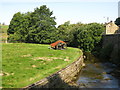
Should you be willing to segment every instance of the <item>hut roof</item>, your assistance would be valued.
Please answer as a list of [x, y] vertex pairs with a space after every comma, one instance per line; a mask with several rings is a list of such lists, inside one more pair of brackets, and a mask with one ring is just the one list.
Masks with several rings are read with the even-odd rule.
[[59, 40], [54, 43], [50, 44], [52, 46], [50, 47], [55, 47], [57, 44], [62, 43], [67, 44], [63, 41]]

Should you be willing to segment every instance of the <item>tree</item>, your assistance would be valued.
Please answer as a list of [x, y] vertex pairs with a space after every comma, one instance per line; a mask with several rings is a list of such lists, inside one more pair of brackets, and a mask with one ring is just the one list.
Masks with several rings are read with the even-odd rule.
[[58, 35], [59, 39], [63, 40], [64, 41], [69, 41], [69, 37], [70, 27], [70, 21], [68, 21], [63, 24], [58, 26], [57, 31], [58, 29]]
[[53, 34], [57, 31], [55, 31], [56, 29], [55, 24], [56, 26], [55, 17], [52, 17], [53, 12], [51, 12], [49, 8], [45, 7], [47, 6], [45, 5], [41, 6], [40, 8], [36, 8], [34, 12], [30, 14], [32, 15], [31, 16], [32, 26], [31, 26], [27, 36], [27, 40], [28, 42], [41, 43], [49, 43], [53, 42], [52, 37], [53, 37], [52, 33]]
[[8, 28], [7, 32], [8, 36], [10, 34], [14, 34], [18, 29], [19, 31], [19, 27], [22, 22], [23, 18], [23, 14], [22, 14], [19, 12], [15, 14], [14, 15], [11, 21], [10, 22], [9, 28]]
[[[8, 39], [9, 41], [13, 41], [14, 40], [20, 42], [37, 43], [49, 43], [53, 42], [55, 38], [52, 38], [55, 36], [56, 30], [56, 26], [55, 28], [56, 23], [55, 21], [55, 17], [52, 17], [53, 12], [51, 12], [49, 8], [45, 7], [47, 6], [45, 5], [44, 5], [39, 8], [37, 8], [33, 11], [35, 12], [30, 12], [23, 14], [22, 14], [19, 12], [14, 15], [10, 23], [9, 27], [8, 32], [9, 38]], [[9, 34], [13, 34], [11, 35], [9, 35]]]
[[19, 12], [15, 14], [14, 15], [11, 21], [7, 32], [9, 36], [8, 39], [9, 42], [26, 42], [26, 36], [28, 33], [29, 28], [30, 24], [31, 23], [29, 19], [30, 19], [30, 12], [23, 14], [22, 14]]
[[104, 29], [104, 25], [96, 23], [92, 23], [88, 24], [76, 23], [78, 24], [74, 24], [70, 25], [72, 26], [70, 33], [71, 34], [69, 38], [71, 39], [70, 44], [70, 46], [78, 47], [83, 50], [86, 51], [92, 51], [95, 47], [95, 46], [99, 44], [100, 40], [101, 40], [102, 34], [105, 28]]
[[119, 17], [115, 20], [115, 24], [120, 27], [120, 17]]

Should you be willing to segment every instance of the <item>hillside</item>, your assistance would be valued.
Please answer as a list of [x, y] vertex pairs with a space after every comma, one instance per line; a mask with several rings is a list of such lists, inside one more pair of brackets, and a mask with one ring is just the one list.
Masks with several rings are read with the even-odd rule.
[[50, 75], [63, 68], [69, 64], [75, 61], [82, 53], [80, 50], [80, 49], [75, 48], [71, 48], [69, 47], [65, 50], [58, 50], [48, 49], [49, 45], [34, 44], [16, 43], [9, 43], [7, 44], [3, 43], [2, 54], [2, 66], [3, 70], [2, 74], [3, 76], [3, 80], [2, 82], [3, 88], [18, 88], [26, 86], [31, 84], [41, 79]]

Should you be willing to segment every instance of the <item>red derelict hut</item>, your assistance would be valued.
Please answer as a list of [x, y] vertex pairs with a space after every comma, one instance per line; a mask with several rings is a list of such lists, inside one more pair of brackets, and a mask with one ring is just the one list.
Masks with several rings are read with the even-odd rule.
[[56, 49], [61, 49], [59, 50], [66, 49], [67, 48], [67, 44], [63, 41], [61, 40], [59, 40], [54, 43], [50, 44], [51, 48]]

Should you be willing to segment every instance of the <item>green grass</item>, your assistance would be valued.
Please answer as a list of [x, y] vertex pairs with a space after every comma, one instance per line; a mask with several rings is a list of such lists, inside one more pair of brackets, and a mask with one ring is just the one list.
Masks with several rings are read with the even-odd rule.
[[[48, 49], [49, 45], [34, 44], [16, 43], [11, 43], [7, 44], [3, 43], [2, 48], [2, 66], [3, 80], [2, 82], [3, 88], [13, 88], [11, 87], [17, 88], [24, 87], [33, 83], [34, 83], [39, 80], [48, 76], [65, 67], [69, 64], [75, 61], [82, 53], [80, 50], [80, 49], [75, 48], [71, 48], [69, 47], [65, 50], [58, 50]], [[47, 57], [47, 59], [46, 60], [40, 59], [37, 58], [40, 58], [41, 57]], [[57, 59], [49, 60], [50, 57], [57, 57]], [[66, 58], [70, 60], [68, 61], [64, 61]], [[39, 60], [33, 60], [36, 59], [36, 58]]]

